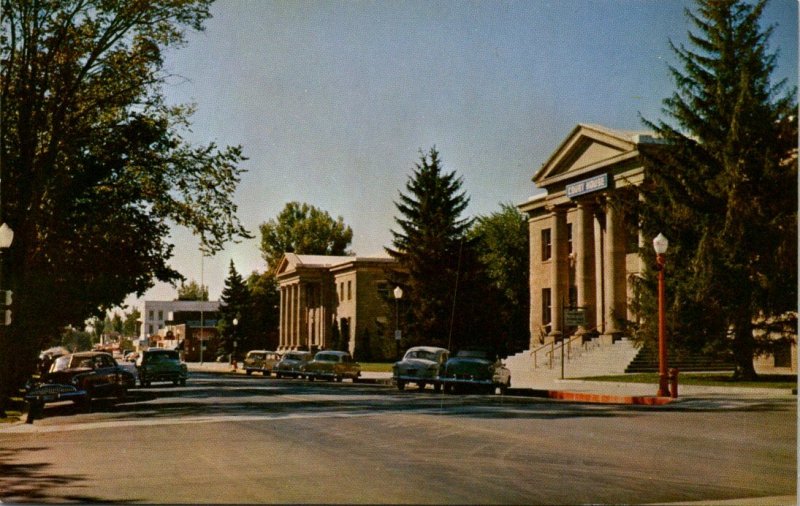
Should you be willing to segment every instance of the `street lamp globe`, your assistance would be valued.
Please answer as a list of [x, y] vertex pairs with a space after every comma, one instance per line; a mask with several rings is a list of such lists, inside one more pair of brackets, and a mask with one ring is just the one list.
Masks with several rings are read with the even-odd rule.
[[232, 321], [232, 324], [235, 326], [237, 326], [239, 322], [240, 321], [236, 318], [235, 317]]
[[8, 224], [4, 223], [0, 227], [0, 249], [4, 249], [9, 248], [13, 240], [14, 232]]
[[395, 299], [401, 299], [403, 295], [403, 291], [401, 287], [398, 286], [397, 285], [393, 291], [393, 294]]
[[660, 232], [653, 240], [653, 246], [655, 251], [658, 255], [662, 255], [666, 253], [667, 249], [668, 249], [669, 243], [668, 239]]

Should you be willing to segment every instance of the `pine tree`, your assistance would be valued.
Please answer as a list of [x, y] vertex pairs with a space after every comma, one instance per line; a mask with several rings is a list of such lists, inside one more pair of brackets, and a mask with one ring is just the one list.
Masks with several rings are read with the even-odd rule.
[[[248, 349], [250, 344], [249, 333], [246, 329], [248, 319], [251, 313], [251, 300], [250, 293], [242, 277], [236, 269], [232, 259], [229, 268], [229, 274], [224, 283], [224, 287], [220, 299], [220, 320], [217, 325], [224, 342], [225, 353], [231, 353], [235, 351], [242, 353]], [[233, 344], [234, 339], [237, 343], [236, 351]], [[235, 318], [238, 324], [233, 324]]]
[[399, 202], [394, 202], [402, 217], [394, 217], [400, 231], [392, 230], [394, 248], [387, 248], [387, 253], [400, 261], [404, 274], [396, 280], [404, 290], [402, 307], [406, 309], [405, 320], [406, 345], [427, 344], [447, 345], [451, 334], [460, 337], [452, 328], [451, 320], [455, 323], [453, 304], [458, 288], [460, 273], [459, 258], [464, 258], [463, 251], [471, 246], [466, 234], [473, 220], [460, 217], [468, 205], [469, 199], [461, 190], [462, 180], [453, 173], [444, 173], [438, 151], [433, 147], [427, 154], [423, 153], [406, 185], [406, 193], [401, 192]]
[[[668, 290], [671, 335], [691, 348], [728, 348], [736, 361], [736, 377], [754, 378], [753, 358], [767, 342], [759, 343], [753, 336], [754, 325], [797, 307], [797, 186], [796, 155], [797, 123], [794, 90], [785, 92], [785, 81], [773, 82], [776, 54], [769, 51], [768, 41], [773, 28], [760, 29], [759, 21], [767, 0], [751, 3], [740, 0], [697, 0], [697, 13], [686, 12], [697, 31], [689, 33], [692, 48], [670, 45], [683, 68], [670, 67], [677, 89], [664, 103], [664, 111], [673, 121], [646, 122], [665, 141], [663, 145], [645, 153], [649, 182], [642, 186], [641, 218], [645, 234], [650, 238], [662, 231], [671, 241], [668, 253]], [[654, 281], [652, 271], [643, 282], [642, 311], [655, 323]], [[651, 265], [654, 257], [649, 246], [642, 255]]]

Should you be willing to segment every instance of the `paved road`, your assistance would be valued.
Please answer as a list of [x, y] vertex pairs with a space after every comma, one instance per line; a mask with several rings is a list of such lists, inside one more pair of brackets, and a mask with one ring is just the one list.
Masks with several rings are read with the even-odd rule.
[[793, 502], [796, 494], [797, 409], [794, 396], [763, 399], [712, 396], [659, 407], [591, 405], [495, 396], [458, 396], [397, 390], [377, 385], [313, 383], [252, 377], [194, 374], [186, 387], [159, 386], [135, 390], [125, 404], [97, 403], [91, 413], [78, 413], [71, 404], [47, 407], [44, 419], [28, 424], [0, 425], [0, 497], [1, 501], [66, 502], [269, 503], [494, 503], [515, 504], [656, 503], [743, 499], [745, 504]]

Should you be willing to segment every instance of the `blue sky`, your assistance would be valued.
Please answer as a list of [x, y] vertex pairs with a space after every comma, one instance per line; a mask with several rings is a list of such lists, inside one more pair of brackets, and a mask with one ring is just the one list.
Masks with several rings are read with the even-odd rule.
[[[692, 2], [677, 0], [379, 1], [304, 1], [228, 0], [215, 3], [205, 31], [189, 33], [187, 46], [166, 54], [166, 70], [172, 74], [165, 92], [170, 102], [197, 104], [190, 139], [196, 143], [241, 144], [247, 157], [245, 174], [236, 196], [240, 219], [257, 238], [234, 245], [203, 262], [202, 277], [214, 299], [219, 297], [231, 258], [242, 275], [266, 268], [259, 251], [258, 225], [276, 216], [288, 201], [306, 202], [341, 217], [354, 229], [353, 251], [366, 256], [379, 253], [390, 244], [398, 194], [403, 188], [421, 151], [436, 145], [446, 169], [463, 177], [463, 188], [471, 200], [468, 215], [483, 215], [498, 211], [501, 203], [521, 203], [537, 191], [530, 178], [577, 123], [596, 123], [615, 129], [642, 130], [641, 118], [661, 119], [661, 102], [675, 90], [667, 66], [676, 62], [668, 42], [685, 43], [690, 26], [683, 12]], [[796, 0], [772, 0], [763, 22], [777, 25], [770, 45], [780, 51], [776, 76], [797, 85], [798, 7]], [[201, 261], [197, 240], [189, 232], [177, 231], [173, 237], [177, 246], [172, 264], [189, 279], [201, 280]], [[173, 299], [176, 290], [161, 283], [144, 296], [148, 299]]]

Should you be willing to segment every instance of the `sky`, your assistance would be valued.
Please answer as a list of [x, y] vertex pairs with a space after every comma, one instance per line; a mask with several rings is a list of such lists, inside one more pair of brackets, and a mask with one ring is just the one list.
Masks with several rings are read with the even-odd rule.
[[[188, 33], [186, 46], [165, 54], [165, 69], [171, 76], [163, 90], [170, 103], [195, 103], [191, 132], [185, 136], [195, 144], [242, 145], [247, 160], [240, 165], [246, 170], [235, 196], [239, 219], [256, 238], [230, 244], [214, 257], [201, 258], [197, 237], [180, 228], [171, 236], [177, 248], [170, 264], [190, 280], [207, 284], [212, 301], [219, 298], [231, 261], [243, 276], [267, 268], [261, 256], [259, 225], [276, 217], [288, 201], [306, 202], [339, 217], [354, 230], [352, 249], [359, 256], [380, 255], [391, 242], [397, 201], [422, 153], [435, 146], [447, 172], [455, 172], [463, 181], [462, 189], [470, 199], [467, 216], [487, 215], [499, 211], [501, 204], [520, 204], [539, 191], [530, 178], [578, 123], [593, 123], [620, 130], [645, 130], [641, 119], [663, 120], [662, 101], [675, 91], [668, 65], [679, 65], [668, 43], [686, 44], [690, 24], [683, 10], [694, 5], [688, 0], [555, 0], [311, 1], [225, 0], [214, 3], [205, 31]], [[776, 27], [769, 46], [780, 53], [774, 77], [796, 87], [798, 72], [798, 0], [771, 0], [762, 22]], [[161, 282], [143, 296], [148, 300], [174, 300], [177, 289]], [[126, 303], [139, 303], [132, 295]]]

